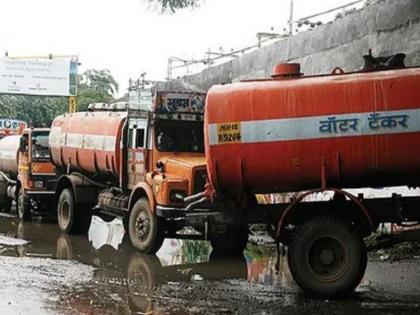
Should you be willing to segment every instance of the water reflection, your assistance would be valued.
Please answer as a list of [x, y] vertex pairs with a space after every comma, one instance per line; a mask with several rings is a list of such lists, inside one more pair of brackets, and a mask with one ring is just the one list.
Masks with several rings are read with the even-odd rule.
[[[40, 257], [64, 260], [74, 260], [95, 267], [93, 279], [75, 294], [69, 292], [58, 301], [66, 301], [64, 307], [71, 309], [81, 303], [86, 306], [91, 304], [92, 309], [106, 313], [109, 307], [118, 305], [131, 311], [157, 312], [157, 307], [153, 301], [167, 294], [170, 298], [174, 292], [162, 293], [162, 289], [166, 286], [173, 290], [186, 284], [198, 284], [208, 281], [233, 279], [252, 284], [254, 283], [290, 285], [292, 280], [282, 259], [280, 273], [275, 270], [275, 254], [272, 249], [249, 245], [243, 256], [233, 259], [226, 259], [212, 256], [209, 242], [198, 241], [167, 239], [156, 256], [141, 255], [134, 250], [126, 236], [121, 220], [115, 220], [107, 224], [96, 216], [93, 220], [87, 237], [61, 234], [55, 223], [22, 223], [13, 218], [0, 217], [0, 235], [14, 239], [17, 243], [0, 242], [0, 255], [20, 257]], [[27, 245], [15, 239], [28, 241]]]

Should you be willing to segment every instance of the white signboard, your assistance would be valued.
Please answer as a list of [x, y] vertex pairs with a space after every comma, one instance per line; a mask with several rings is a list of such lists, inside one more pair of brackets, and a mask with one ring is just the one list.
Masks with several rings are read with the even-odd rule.
[[70, 60], [40, 59], [27, 60], [21, 59], [13, 59], [5, 57], [0, 59], [0, 94], [21, 94], [51, 96], [75, 96], [77, 92], [77, 63]]
[[143, 89], [145, 90], [135, 90], [129, 91], [129, 108], [135, 110], [141, 110], [150, 111], [152, 107], [153, 103], [153, 96], [151, 91], [147, 89]]

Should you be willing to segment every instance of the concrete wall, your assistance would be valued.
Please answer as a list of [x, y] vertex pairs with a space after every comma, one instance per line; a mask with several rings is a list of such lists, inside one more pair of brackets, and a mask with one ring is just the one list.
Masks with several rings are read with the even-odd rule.
[[275, 64], [283, 62], [300, 62], [304, 74], [313, 74], [328, 73], [338, 65], [346, 71], [352, 71], [360, 69], [363, 64], [362, 55], [366, 54], [371, 47], [374, 56], [403, 52], [407, 54], [406, 66], [420, 66], [420, 0], [381, 0], [362, 9], [349, 14], [332, 22], [269, 45], [223, 64], [205, 70], [198, 74], [186, 76], [166, 83], [164, 89], [192, 89], [205, 91], [215, 84], [225, 83], [244, 79], [269, 77]]

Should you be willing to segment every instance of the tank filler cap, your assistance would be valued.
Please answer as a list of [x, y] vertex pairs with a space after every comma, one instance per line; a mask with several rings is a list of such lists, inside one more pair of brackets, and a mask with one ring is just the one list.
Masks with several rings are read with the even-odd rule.
[[277, 64], [273, 69], [273, 74], [270, 76], [274, 79], [277, 79], [295, 77], [299, 77], [303, 75], [300, 70], [300, 64], [298, 63], [280, 63], [282, 64]]

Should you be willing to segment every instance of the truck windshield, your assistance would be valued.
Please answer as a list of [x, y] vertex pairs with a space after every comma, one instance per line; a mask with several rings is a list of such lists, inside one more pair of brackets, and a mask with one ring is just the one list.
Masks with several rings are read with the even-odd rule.
[[165, 152], [191, 152], [204, 153], [203, 121], [184, 121], [160, 120], [156, 122], [156, 138], [157, 150]]
[[32, 159], [35, 160], [44, 160], [48, 161], [50, 158], [48, 142], [48, 138], [49, 136], [48, 132], [45, 132], [41, 133], [34, 133], [32, 136]]

